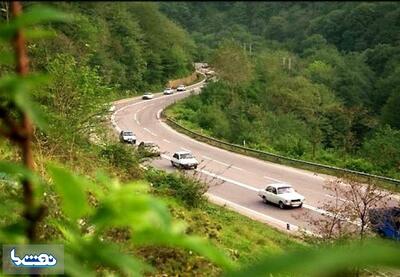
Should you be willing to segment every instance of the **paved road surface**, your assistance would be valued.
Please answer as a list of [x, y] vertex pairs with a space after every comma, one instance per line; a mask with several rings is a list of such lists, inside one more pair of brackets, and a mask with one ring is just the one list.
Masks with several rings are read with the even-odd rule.
[[[211, 200], [220, 204], [224, 204], [244, 214], [284, 229], [289, 222], [291, 230], [296, 230], [300, 227], [312, 231], [312, 227], [306, 222], [304, 214], [318, 219], [324, 211], [319, 209], [322, 203], [332, 199], [323, 188], [324, 181], [332, 177], [286, 166], [263, 161], [217, 148], [195, 140], [174, 130], [159, 118], [161, 110], [176, 101], [200, 91], [202, 84], [196, 84], [184, 93], [177, 93], [169, 95], [156, 94], [153, 100], [130, 99], [114, 102], [116, 110], [112, 117], [112, 121], [117, 131], [124, 130], [133, 130], [138, 139], [138, 144], [142, 141], [155, 141], [164, 153], [161, 159], [152, 161], [154, 166], [166, 170], [173, 170], [169, 160], [175, 151], [184, 150], [190, 150], [201, 163], [197, 170], [203, 178], [207, 178], [211, 184], [208, 194]], [[289, 183], [306, 198], [303, 208], [282, 210], [277, 207], [263, 203], [257, 195], [257, 190], [265, 188], [269, 183]]]

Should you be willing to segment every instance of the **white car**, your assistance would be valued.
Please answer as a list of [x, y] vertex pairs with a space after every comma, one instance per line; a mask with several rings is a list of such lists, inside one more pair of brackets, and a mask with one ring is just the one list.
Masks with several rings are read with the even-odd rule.
[[142, 97], [142, 99], [153, 99], [154, 95], [150, 92], [146, 92]]
[[165, 95], [170, 95], [174, 93], [172, 92], [174, 92], [172, 88], [166, 88], [163, 93]]
[[287, 184], [277, 183], [279, 184], [270, 184], [263, 190], [258, 190], [258, 194], [263, 200], [266, 203], [270, 202], [279, 205], [280, 208], [283, 209], [286, 207], [297, 207], [301, 208], [305, 199], [304, 197], [295, 191], [291, 185]]
[[187, 151], [180, 151], [173, 154], [171, 161], [172, 166], [179, 167], [177, 168], [192, 169], [196, 169], [199, 163], [191, 153]]
[[120, 137], [120, 141], [124, 143], [127, 142], [127, 143], [136, 144], [137, 137], [136, 139], [136, 137], [132, 131], [121, 131], [119, 137]]
[[176, 90], [179, 91], [185, 91], [186, 89], [185, 85], [179, 85]]

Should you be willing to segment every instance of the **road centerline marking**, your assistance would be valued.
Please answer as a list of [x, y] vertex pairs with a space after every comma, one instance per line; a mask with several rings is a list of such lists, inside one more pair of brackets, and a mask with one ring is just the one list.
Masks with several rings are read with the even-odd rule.
[[157, 135], [147, 128], [142, 128], [149, 133], [154, 136], [158, 136]]

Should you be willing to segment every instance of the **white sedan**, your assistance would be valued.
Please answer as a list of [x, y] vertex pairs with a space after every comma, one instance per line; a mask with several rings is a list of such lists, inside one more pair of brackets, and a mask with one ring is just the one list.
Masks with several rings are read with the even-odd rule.
[[171, 161], [172, 166], [179, 168], [190, 169], [196, 169], [199, 163], [196, 159], [190, 152], [186, 151], [180, 151], [173, 154]]
[[166, 88], [163, 93], [165, 95], [170, 95], [174, 93], [172, 92], [174, 92], [172, 88]]
[[177, 87], [177, 91], [185, 91], [186, 89], [185, 85], [180, 85]]
[[154, 95], [150, 92], [146, 92], [142, 97], [142, 99], [153, 99]]
[[286, 207], [302, 207], [305, 198], [294, 190], [292, 186], [288, 184], [270, 184], [263, 190], [258, 190], [258, 194], [263, 200], [266, 204], [268, 202], [276, 204], [282, 209]]

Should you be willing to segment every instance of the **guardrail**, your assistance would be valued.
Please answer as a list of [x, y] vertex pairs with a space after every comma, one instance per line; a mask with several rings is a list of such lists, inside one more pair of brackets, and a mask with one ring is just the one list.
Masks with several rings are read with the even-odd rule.
[[362, 172], [325, 165], [316, 163], [283, 156], [276, 154], [254, 149], [235, 144], [230, 143], [195, 132], [183, 126], [177, 122], [171, 119], [166, 116], [163, 109], [162, 115], [164, 119], [185, 132], [209, 144], [217, 146], [222, 146], [226, 149], [227, 148], [236, 152], [243, 153], [250, 153], [254, 156], [261, 156], [265, 158], [270, 161], [281, 163], [291, 163], [299, 165], [303, 167], [310, 167], [325, 171], [338, 173], [340, 175], [350, 174], [354, 176], [368, 178], [372, 178], [376, 180], [381, 181], [392, 183], [396, 185], [396, 186], [400, 185], [400, 180], [392, 178]]

